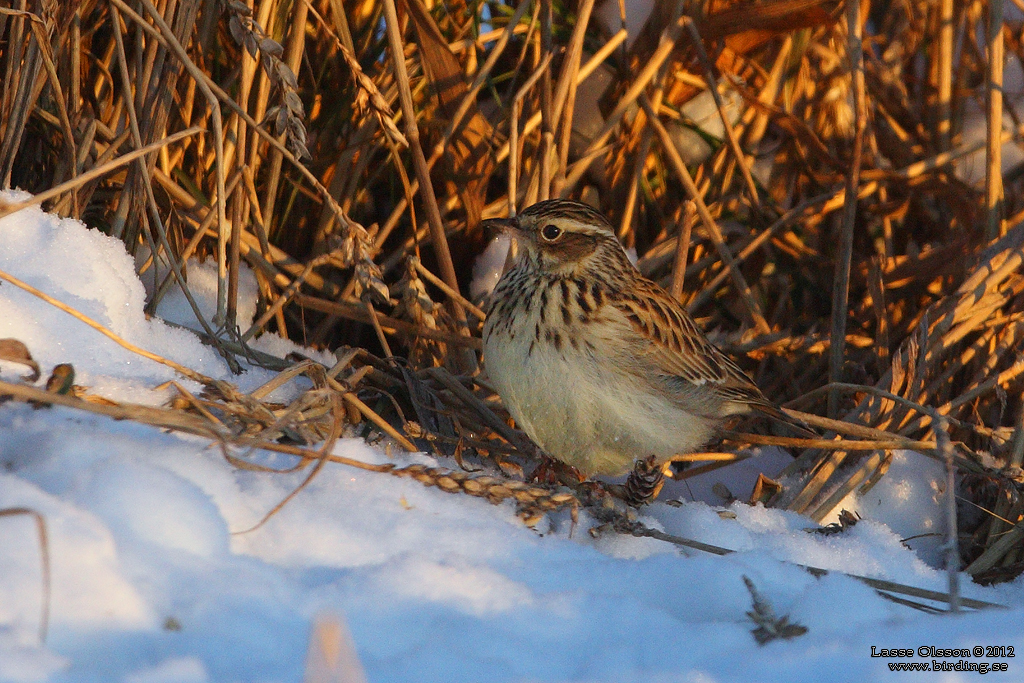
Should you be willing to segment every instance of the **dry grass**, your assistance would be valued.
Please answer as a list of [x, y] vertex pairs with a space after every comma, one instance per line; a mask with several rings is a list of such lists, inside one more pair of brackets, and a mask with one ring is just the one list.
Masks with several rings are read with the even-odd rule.
[[[646, 274], [673, 288], [719, 344], [739, 359], [770, 397], [832, 422], [820, 423], [827, 441], [836, 433], [871, 443], [800, 450], [768, 503], [822, 519], [851, 491], [865, 490], [885, 475], [892, 449], [912, 444], [939, 458], [936, 424], [947, 423], [957, 470], [960, 560], [978, 580], [1002, 580], [1024, 571], [1022, 464], [1024, 457], [1024, 275], [1023, 174], [1000, 172], [1001, 115], [1000, 69], [986, 66], [988, 52], [1021, 58], [1020, 25], [1008, 25], [984, 44], [985, 4], [912, 0], [851, 5], [830, 0], [685, 3], [664, 0], [628, 51], [618, 26], [583, 25], [593, 2], [508, 5], [492, 0], [459, 0], [425, 6], [422, 0], [261, 0], [252, 9], [240, 0], [24, 0], [0, 12], [0, 183], [43, 193], [49, 210], [79, 218], [148, 256], [140, 274], [157, 285], [150, 313], [170, 286], [188, 290], [188, 258], [216, 258], [221, 280], [217, 315], [203, 325], [226, 357], [241, 355], [309, 376], [315, 387], [293, 406], [273, 406], [212, 381], [205, 397], [182, 392], [164, 419], [228, 443], [294, 450], [313, 477], [329, 456], [330, 440], [367, 425], [395, 442], [519, 479], [537, 460], [524, 435], [513, 429], [480, 370], [481, 302], [466, 298], [473, 260], [488, 242], [479, 221], [554, 195], [584, 198], [606, 211]], [[673, 143], [688, 127], [686, 104], [715, 82], [738, 93], [739, 105], [705, 159], [682, 158]], [[340, 370], [252, 354], [243, 345], [264, 330], [339, 351]], [[607, 77], [601, 97], [602, 119], [585, 131], [572, 129], [579, 83], [594, 89], [596, 67]], [[239, 264], [255, 271], [261, 295], [256, 325], [239, 330], [236, 311]], [[956, 175], [951, 162], [977, 149], [987, 149], [986, 180], [970, 186]], [[987, 144], [964, 143], [965, 114], [974, 108], [989, 120]], [[439, 486], [468, 492], [464, 474], [418, 473]], [[325, 441], [317, 451], [293, 445]]]

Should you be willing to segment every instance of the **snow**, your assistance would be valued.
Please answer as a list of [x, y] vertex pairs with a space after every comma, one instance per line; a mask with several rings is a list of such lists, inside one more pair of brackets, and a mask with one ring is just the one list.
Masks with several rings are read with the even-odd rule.
[[[199, 307], [208, 325], [216, 313], [217, 267], [215, 260], [211, 259], [203, 262], [190, 261], [186, 275], [189, 288]], [[172, 286], [158, 306], [156, 312], [164, 319], [202, 332], [202, 327], [197, 320], [187, 300], [179, 287]], [[243, 332], [250, 326], [255, 316], [258, 289], [255, 276], [246, 263], [239, 263], [239, 287], [237, 321]], [[147, 300], [152, 296], [153, 286], [147, 286]], [[152, 285], [152, 280], [144, 277], [144, 282], [148, 285]]]
[[470, 295], [475, 300], [480, 300], [487, 297], [497, 284], [500, 279], [510, 246], [511, 240], [510, 235], [502, 233], [493, 238], [474, 264], [472, 281], [470, 285]]
[[[859, 496], [851, 494], [836, 509], [845, 509], [885, 524], [903, 539], [912, 539], [905, 542], [923, 559], [934, 566], [941, 566], [946, 525], [942, 506], [946, 476], [944, 465], [913, 451], [894, 451], [888, 473], [870, 490]], [[826, 517], [826, 523], [835, 520]]]
[[[130, 683], [303, 680], [311, 629], [327, 615], [344, 622], [368, 681], [885, 681], [894, 680], [886, 659], [871, 658], [871, 647], [1008, 645], [1024, 653], [1024, 581], [984, 589], [963, 580], [964, 594], [1012, 608], [933, 616], [888, 601], [845, 573], [870, 575], [942, 592], [947, 576], [901, 542], [912, 519], [939, 519], [932, 475], [915, 454], [898, 454], [882, 482], [856, 503], [865, 520], [841, 535], [807, 534], [813, 522], [793, 513], [725, 501], [710, 490], [719, 481], [743, 501], [759, 471], [775, 476], [789, 457], [777, 450], [666, 488], [661, 501], [644, 509], [639, 520], [652, 528], [737, 551], [722, 558], [649, 538], [587, 533], [596, 523], [584, 513], [574, 530], [566, 513], [557, 513], [531, 531], [520, 522], [513, 507], [424, 487], [414, 480], [330, 464], [271, 520], [252, 530], [308, 473], [271, 474], [232, 468], [218, 447], [202, 439], [57, 407], [40, 410], [13, 400], [0, 405], [0, 509], [27, 507], [45, 518], [52, 569], [50, 634], [40, 642], [40, 548], [34, 520], [27, 515], [0, 516], [0, 681], [125, 681]], [[132, 343], [249, 391], [273, 376], [257, 368], [233, 377], [217, 354], [190, 333], [143, 315], [145, 291], [119, 243], [78, 223], [30, 209], [0, 220], [0, 268], [100, 321]], [[169, 379], [199, 389], [164, 366], [133, 354], [61, 311], [7, 283], [0, 285], [0, 336], [23, 340], [47, 374], [55, 363], [73, 362], [80, 383], [113, 400], [161, 404], [169, 393], [153, 389]], [[776, 612], [809, 629], [800, 637], [758, 646], [751, 635], [751, 599], [742, 577], [747, 575]], [[403, 455], [343, 438], [334, 453], [368, 462], [455, 464], [421, 454]], [[208, 267], [190, 263], [190, 281], [208, 305], [211, 290], [198, 285]], [[0, 379], [19, 382], [22, 367], [0, 362]], [[970, 660], [1009, 663], [1008, 680], [1023, 680], [1017, 659]], [[937, 681], [968, 681], [974, 673], [934, 673]], [[264, 453], [263, 464], [287, 467], [291, 457]], [[799, 563], [835, 571], [815, 579]], [[265, 348], [291, 349], [289, 341], [268, 339]]]

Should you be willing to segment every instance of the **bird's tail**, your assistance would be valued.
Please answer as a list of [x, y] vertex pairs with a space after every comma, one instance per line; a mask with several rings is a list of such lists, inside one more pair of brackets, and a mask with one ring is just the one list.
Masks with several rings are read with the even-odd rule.
[[767, 401], [763, 403], [759, 402], [752, 405], [756, 410], [780, 424], [786, 427], [799, 436], [805, 438], [818, 439], [822, 436], [811, 429], [802, 419], [788, 414], [771, 402]]

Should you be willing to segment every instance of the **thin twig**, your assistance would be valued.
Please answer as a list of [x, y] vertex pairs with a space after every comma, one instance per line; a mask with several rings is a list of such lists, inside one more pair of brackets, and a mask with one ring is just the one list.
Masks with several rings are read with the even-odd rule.
[[910, 439], [897, 436], [891, 439], [879, 440], [846, 440], [816, 439], [797, 437], [786, 437], [734, 432], [730, 430], [723, 430], [722, 434], [724, 438], [736, 442], [748, 443], [754, 445], [775, 445], [787, 447], [808, 448], [835, 451], [862, 451], [908, 449], [928, 451], [934, 451], [937, 445], [933, 442]]
[[[539, 175], [540, 189], [539, 200], [546, 200], [550, 198], [552, 175], [552, 160], [554, 152], [554, 129], [557, 124], [553, 109], [553, 91], [552, 76], [548, 68], [542, 74], [539, 117], [541, 128], [541, 157]], [[554, 53], [552, 38], [552, 23], [553, 17], [552, 0], [538, 0], [540, 4], [541, 33], [540, 38], [540, 49], [545, 63], [550, 63]], [[517, 196], [510, 196], [510, 216], [514, 216]], [[519, 107], [513, 121], [517, 126], [521, 110], [521, 102], [515, 102]], [[510, 138], [508, 150], [510, 155], [519, 150], [514, 150]], [[510, 168], [510, 173], [518, 174], [518, 164]], [[524, 137], [529, 133], [524, 130]], [[518, 130], [514, 132], [518, 135]]]
[[[458, 289], [458, 279], [451, 256], [444, 228], [430, 176], [430, 172], [420, 141], [419, 133], [405, 61], [403, 44], [394, 0], [383, 0], [392, 63], [399, 92], [402, 114], [420, 188], [420, 195], [424, 202], [431, 231], [433, 247], [444, 280], [454, 290]], [[457, 321], [461, 324], [465, 324], [465, 310], [458, 302], [453, 300]]]
[[408, 438], [401, 434], [392, 426], [351, 392], [343, 394], [344, 400], [358, 410], [363, 416], [367, 418], [401, 445], [405, 449], [410, 452], [419, 452], [420, 449], [415, 446]]
[[946, 488], [943, 505], [946, 524], [945, 558], [949, 589], [949, 611], [954, 612], [960, 611], [959, 590], [959, 579], [960, 561], [956, 505], [954, 452], [948, 433], [948, 423], [943, 417], [934, 423], [934, 432], [938, 448], [945, 461], [946, 477]]
[[745, 156], [742, 151], [737, 137], [719, 89], [719, 82], [714, 72], [714, 68], [707, 54], [696, 24], [691, 17], [683, 17], [685, 24], [690, 34], [700, 62], [704, 68], [709, 90], [712, 95], [722, 122], [728, 144], [741, 171], [753, 207], [760, 207], [760, 199]]
[[[740, 264], [764, 245], [783, 228], [799, 223], [800, 219], [811, 213], [817, 216], [824, 216], [845, 205], [845, 190], [838, 193], [828, 193], [810, 198], [787, 212], [767, 228], [761, 232], [735, 256], [735, 263]], [[703, 286], [700, 291], [687, 306], [688, 310], [693, 311], [709, 301], [721, 285], [730, 274], [728, 269], [724, 268]], [[858, 197], [864, 197], [873, 193], [879, 184], [873, 182], [861, 187]]]
[[640, 94], [640, 101], [648, 117], [649, 124], [654, 130], [662, 144], [662, 148], [668, 157], [677, 176], [683, 184], [695, 206], [703, 224], [730, 274], [758, 332], [767, 333], [771, 330], [758, 305], [748, 284], [725, 241], [723, 236], [686, 167], [668, 132], [658, 118], [646, 95]]
[[464, 297], [456, 290], [454, 290], [427, 269], [417, 257], [411, 256], [410, 261], [416, 270], [427, 280], [439, 288], [449, 297], [458, 301], [466, 310], [474, 315], [481, 321], [486, 320], [486, 313], [477, 306]]
[[563, 196], [572, 190], [589, 167], [602, 151], [608, 138], [650, 82], [660, 71], [662, 65], [672, 52], [681, 32], [681, 20], [672, 23], [664, 29], [657, 49], [630, 87], [607, 118], [601, 129], [588, 146], [581, 159], [575, 162], [562, 187]]
[[1003, 73], [1004, 51], [1003, 24], [1003, 0], [988, 0], [988, 49], [986, 91], [987, 142], [986, 147], [986, 225], [985, 234], [987, 240], [991, 240], [1005, 233], [1002, 227], [1002, 165], [1001, 158], [1003, 119]]
[[[639, 522], [631, 522], [624, 519], [615, 519], [610, 524], [617, 532], [636, 536], [653, 538], [681, 546], [721, 556], [732, 554], [736, 551], [670, 534], [648, 527]], [[889, 581], [845, 572], [838, 572], [855, 579], [877, 590], [887, 591], [940, 602], [948, 602], [950, 596], [947, 594]], [[975, 609], [1001, 608], [1006, 609], [1004, 605], [974, 599], [964, 598], [960, 600], [963, 606]], [[828, 575], [831, 571], [812, 566], [794, 563], [816, 577]]]
[[426, 372], [443, 384], [462, 401], [473, 408], [484, 421], [488, 427], [496, 432], [507, 441], [520, 449], [528, 449], [530, 444], [523, 434], [514, 430], [496, 416], [492, 410], [480, 399], [460, 383], [458, 379], [443, 368], [430, 368]]
[[[431, 159], [436, 162], [436, 157], [443, 155], [450, 139], [458, 129], [464, 117], [476, 103], [477, 95], [480, 89], [487, 81], [493, 69], [508, 43], [513, 31], [519, 23], [530, 2], [524, 0], [516, 9], [505, 28], [501, 33], [495, 45], [490, 48], [487, 60], [477, 73], [472, 84], [464, 95], [458, 107], [447, 124], [444, 133], [439, 139], [432, 152]], [[427, 164], [432, 167], [433, 163]]]
[[371, 301], [368, 299], [363, 302], [368, 313], [371, 324], [375, 332], [383, 350], [386, 358], [392, 358], [394, 354], [392, 352], [389, 344], [380, 324], [377, 313]]
[[279, 311], [283, 310], [284, 306], [298, 293], [299, 289], [316, 267], [331, 260], [330, 254], [312, 259], [308, 262], [302, 271], [274, 301], [267, 309], [250, 327], [241, 337], [241, 342], [246, 342], [262, 329]]
[[630, 175], [630, 182], [621, 217], [617, 235], [624, 244], [628, 244], [636, 240], [626, 240], [633, 229], [634, 218], [648, 157], [653, 139], [653, 132], [646, 126], [641, 134], [641, 140], [638, 146], [633, 164], [633, 171]]
[[[386, 316], [378, 314], [378, 319], [382, 328], [386, 332], [402, 334], [412, 338], [420, 337], [465, 347], [475, 350], [482, 350], [482, 343], [479, 337], [470, 337], [416, 325]], [[368, 324], [372, 324], [368, 313], [361, 304], [346, 302], [336, 302], [300, 293], [294, 296], [294, 302], [300, 306]]]
[[[139, 157], [136, 161], [146, 196], [146, 201], [149, 212], [149, 226], [156, 231], [160, 247], [166, 255], [170, 271], [186, 299], [195, 317], [208, 335], [215, 337], [214, 331], [207, 322], [192, 294], [182, 272], [183, 261], [176, 259], [166, 234], [153, 191], [149, 170], [145, 157]], [[130, 89], [130, 79], [123, 41], [120, 30], [121, 20], [116, 5], [110, 4], [110, 11], [118, 30], [114, 31], [115, 43], [117, 50], [119, 68], [123, 86], [125, 90], [124, 97], [128, 114], [130, 128], [134, 144], [138, 147], [142, 147], [142, 139], [138, 119]], [[158, 256], [158, 250], [153, 250], [152, 255], [155, 264]], [[225, 359], [229, 358], [229, 354], [224, 353]]]
[[562, 63], [562, 71], [555, 90], [552, 112], [553, 120], [559, 127], [560, 137], [558, 141], [558, 165], [553, 179], [552, 196], [559, 196], [564, 180], [572, 131], [573, 113], [577, 89], [568, 86], [576, 80], [582, 54], [585, 33], [594, 4], [594, 0], [581, 0], [578, 5], [576, 21], [565, 58]]
[[259, 522], [247, 529], [240, 531], [232, 532], [233, 535], [245, 534], [258, 529], [292, 500], [316, 477], [328, 461], [327, 455], [332, 451], [337, 441], [341, 436], [344, 423], [343, 416], [344, 412], [336, 393], [331, 399], [333, 418], [331, 432], [317, 453], [316, 463], [300, 484], [291, 491], [278, 503], [263, 516]]
[[110, 161], [95, 167], [84, 173], [78, 175], [59, 185], [34, 195], [28, 199], [12, 203], [6, 203], [0, 202], [0, 219], [26, 208], [38, 205], [105, 175], [150, 153], [187, 137], [204, 131], [202, 127], [194, 126], [143, 147], [133, 150]]
[[[54, 65], [52, 51], [43, 24], [36, 22], [30, 22], [31, 27], [42, 54], [45, 71], [56, 100], [57, 110], [62, 129], [63, 137], [69, 159], [77, 159], [77, 152], [73, 133], [67, 110], [67, 105], [56, 69]], [[70, 194], [73, 212], [76, 217], [82, 215], [77, 192], [73, 190]], [[69, 172], [73, 179], [76, 172], [76, 165], [72, 162], [69, 166]]]
[[[577, 75], [575, 84], [578, 88], [611, 54], [618, 47], [626, 40], [628, 34], [625, 30], [621, 30], [614, 35], [581, 67]], [[523, 126], [522, 136], [527, 136], [542, 125], [543, 112], [535, 112]], [[510, 152], [507, 141], [497, 150], [496, 159], [499, 163], [505, 159]]]
[[[839, 254], [836, 260], [832, 301], [831, 340], [829, 359], [829, 383], [842, 381], [845, 356], [846, 321], [848, 313], [849, 283], [857, 205], [857, 190], [860, 180], [861, 161], [866, 123], [866, 97], [863, 65], [861, 3], [856, 1], [847, 3], [848, 50], [853, 88], [855, 123], [855, 135], [846, 185], [846, 204], [842, 222]], [[828, 399], [828, 416], [834, 418], [839, 414], [838, 392], [830, 392]]]
[[692, 228], [696, 220], [696, 206], [692, 200], [687, 200], [684, 205], [683, 216], [680, 222], [680, 232], [677, 242], [676, 254], [673, 263], [671, 285], [669, 289], [670, 296], [680, 301], [684, 286], [684, 281]]
[[[518, 183], [520, 160], [522, 148], [519, 133], [519, 122], [525, 97], [530, 92], [537, 82], [550, 72], [551, 55], [547, 54], [531, 75], [517, 91], [514, 97], [510, 111], [509, 137], [508, 146], [509, 151], [508, 176], [508, 216], [513, 217], [517, 214], [518, 194]], [[544, 174], [544, 163], [541, 167], [541, 178]]]
[[953, 60], [953, 41], [954, 31], [953, 22], [954, 0], [939, 0], [939, 39], [937, 43], [938, 57], [937, 61], [938, 81], [937, 95], [938, 103], [938, 138], [941, 152], [949, 151], [951, 143], [952, 124], [951, 111]]
[[[217, 205], [218, 245], [218, 291], [217, 312], [214, 318], [215, 324], [221, 325], [226, 318], [227, 290], [226, 286], [227, 264], [227, 242], [231, 229], [226, 218], [225, 199], [226, 193], [225, 189], [226, 177], [224, 162], [224, 143], [222, 118], [217, 98], [207, 84], [207, 77], [190, 58], [157, 8], [148, 0], [139, 0], [158, 28], [167, 46], [174, 54], [193, 78], [208, 101], [212, 118], [215, 156], [215, 176], [218, 199]], [[127, 9], [122, 0], [109, 0], [121, 9]]]
[[213, 383], [212, 379], [173, 361], [140, 348], [123, 339], [107, 328], [91, 318], [59, 301], [4, 271], [0, 271], [0, 280], [4, 280], [21, 289], [37, 297], [76, 318], [99, 332], [127, 350], [169, 367], [186, 377], [202, 383]]
[[[243, 109], [219, 86], [207, 75], [201, 71], [197, 74], [191, 74], [197, 81], [206, 84], [222, 103], [241, 117], [251, 129], [272, 147], [280, 152], [283, 157], [304, 177], [333, 212], [343, 228], [355, 227], [363, 228], [350, 219], [328, 190], [313, 173], [292, 154], [281, 141], [267, 131]], [[163, 44], [167, 45], [162, 35], [146, 22], [121, 0], [108, 0], [115, 3], [124, 14], [130, 16], [137, 22], [137, 26]], [[170, 140], [165, 139], [161, 142], [165, 144]]]

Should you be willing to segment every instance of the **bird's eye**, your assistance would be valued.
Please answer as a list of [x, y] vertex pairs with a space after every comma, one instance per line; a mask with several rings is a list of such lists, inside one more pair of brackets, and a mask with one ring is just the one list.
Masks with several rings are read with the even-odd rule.
[[558, 227], [552, 224], [548, 224], [542, 228], [541, 233], [542, 237], [547, 241], [554, 241], [562, 234], [562, 230]]

